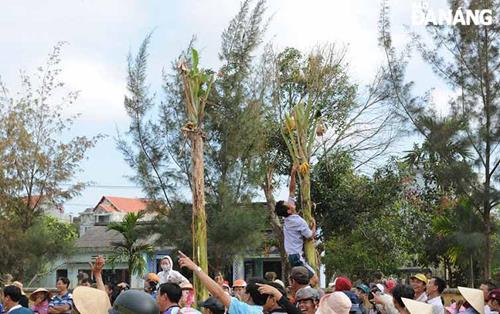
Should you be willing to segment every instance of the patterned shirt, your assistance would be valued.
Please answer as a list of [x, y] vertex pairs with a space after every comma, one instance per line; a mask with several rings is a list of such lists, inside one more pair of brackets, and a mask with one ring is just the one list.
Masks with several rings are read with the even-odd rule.
[[72, 294], [68, 292], [62, 296], [58, 295], [54, 296], [49, 303], [49, 308], [52, 307], [60, 306], [69, 305], [69, 310], [61, 314], [71, 314], [71, 310], [73, 307], [73, 303]]

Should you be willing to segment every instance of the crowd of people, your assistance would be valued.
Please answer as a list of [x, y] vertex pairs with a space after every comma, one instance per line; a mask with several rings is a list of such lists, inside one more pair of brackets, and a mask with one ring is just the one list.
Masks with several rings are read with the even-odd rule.
[[187, 256], [179, 251], [179, 265], [192, 271], [200, 280], [211, 296], [202, 302], [196, 303], [194, 287], [181, 273], [172, 269], [172, 259], [166, 256], [161, 262], [162, 271], [158, 274], [150, 273], [145, 276], [143, 291], [130, 289], [127, 283], [122, 283], [115, 286], [103, 283], [102, 272], [105, 262], [103, 257], [98, 257], [92, 267], [92, 271], [95, 282], [82, 279], [73, 291], [69, 291], [70, 281], [64, 277], [58, 278], [56, 285], [57, 292], [53, 295], [47, 289], [41, 288], [34, 291], [27, 297], [20, 282], [14, 282], [4, 287], [2, 293], [3, 300], [0, 313], [19, 314], [69, 314], [73, 313], [90, 314], [181, 314], [185, 313], [202, 314], [278, 314], [282, 313], [297, 314], [451, 314], [463, 313], [497, 314], [500, 309], [500, 290], [491, 282], [482, 283], [479, 289], [461, 287], [457, 288], [464, 299], [445, 306], [442, 294], [447, 287], [446, 282], [437, 276], [429, 278], [423, 274], [417, 274], [411, 277], [409, 284], [400, 283], [396, 280], [380, 278], [371, 283], [357, 282], [353, 284], [349, 278], [338, 276], [328, 289], [321, 289], [313, 287], [316, 281], [309, 269], [303, 266], [296, 266], [292, 268], [286, 285], [274, 275], [266, 274], [266, 279], [235, 280], [231, 286], [219, 275], [212, 278], [207, 274]]
[[291, 270], [287, 285], [274, 274], [266, 274], [265, 279], [251, 279], [247, 282], [242, 278], [235, 280], [231, 286], [219, 272], [213, 279], [187, 256], [179, 251], [179, 266], [190, 270], [210, 293], [210, 297], [196, 304], [194, 287], [181, 273], [173, 269], [173, 261], [169, 255], [160, 260], [161, 271], [156, 274], [151, 272], [144, 277], [144, 291], [132, 290], [125, 282], [115, 285], [103, 282], [102, 272], [105, 262], [101, 255], [90, 265], [95, 283], [84, 277], [73, 291], [69, 292], [70, 281], [63, 276], [56, 281], [57, 292], [53, 297], [47, 289], [37, 289], [27, 298], [20, 282], [14, 282], [3, 289], [3, 300], [0, 313], [17, 314], [68, 314], [72, 313], [91, 314], [202, 314], [236, 314], [352, 314], [497, 314], [500, 309], [500, 290], [491, 282], [484, 282], [479, 289], [457, 287], [463, 299], [445, 306], [442, 294], [447, 287], [446, 281], [438, 277], [415, 273], [408, 284], [392, 279], [377, 278], [371, 283], [357, 281], [354, 285], [349, 278], [338, 276], [328, 289], [318, 289], [318, 277], [314, 270], [306, 261], [303, 250], [304, 242], [315, 240], [316, 226], [314, 220], [308, 224], [297, 212], [295, 205], [295, 178], [297, 167], [292, 168], [288, 199], [277, 202], [275, 209], [276, 215], [283, 218], [284, 244]]

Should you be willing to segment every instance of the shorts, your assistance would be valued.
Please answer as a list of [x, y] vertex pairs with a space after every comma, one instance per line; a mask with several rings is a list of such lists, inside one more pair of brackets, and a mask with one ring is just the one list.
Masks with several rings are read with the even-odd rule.
[[292, 268], [298, 266], [302, 266], [308, 269], [310, 275], [312, 278], [315, 274], [314, 269], [307, 263], [302, 255], [298, 254], [292, 254], [288, 255], [288, 260]]

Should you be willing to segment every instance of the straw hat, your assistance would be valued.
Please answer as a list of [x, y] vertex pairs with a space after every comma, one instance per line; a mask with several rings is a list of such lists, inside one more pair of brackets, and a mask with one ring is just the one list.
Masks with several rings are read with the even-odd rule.
[[32, 293], [29, 298], [31, 301], [35, 301], [36, 295], [36, 294], [41, 292], [45, 293], [50, 296], [50, 294], [48, 290], [43, 288], [39, 288], [32, 292]]
[[107, 314], [109, 309], [111, 309], [110, 301], [108, 295], [104, 291], [97, 289], [89, 287], [83, 286], [79, 286], [74, 289], [72, 296], [75, 306], [80, 314]]
[[463, 287], [458, 286], [458, 289], [461, 294], [470, 305], [477, 311], [481, 314], [484, 314], [484, 309], [485, 305], [484, 300], [484, 294], [482, 290]]
[[405, 298], [401, 298], [405, 306], [411, 314], [432, 314], [432, 305], [411, 299]]
[[14, 281], [13, 283], [12, 281], [12, 285], [16, 286], [17, 287], [21, 290], [21, 294], [24, 295], [25, 295], [25, 293], [23, 289], [23, 285], [22, 283], [18, 281]]
[[194, 289], [192, 284], [188, 282], [184, 282], [180, 284], [180, 288], [183, 290], [192, 290]]

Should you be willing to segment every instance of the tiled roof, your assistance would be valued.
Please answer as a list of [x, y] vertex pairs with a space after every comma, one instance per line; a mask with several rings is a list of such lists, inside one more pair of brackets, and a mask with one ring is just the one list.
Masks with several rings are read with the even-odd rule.
[[85, 232], [77, 241], [76, 246], [79, 248], [100, 248], [111, 247], [113, 242], [119, 242], [123, 240], [123, 236], [116, 231], [112, 230], [108, 231], [106, 226], [94, 226]]
[[[118, 232], [113, 230], [107, 230], [107, 226], [93, 226], [88, 230], [77, 240], [76, 247], [81, 248], [94, 248], [98, 249], [109, 248], [113, 246], [112, 243], [120, 242], [124, 239], [122, 235]], [[138, 241], [141, 243], [153, 244], [159, 237], [159, 235], [155, 234], [146, 239]]]
[[[132, 212], [138, 212], [146, 209], [148, 203], [144, 199], [138, 198], [130, 198], [110, 196], [103, 196], [98, 204], [95, 208], [100, 207], [106, 211], [111, 212], [115, 211], [127, 213]], [[102, 204], [107, 200], [111, 204]]]

